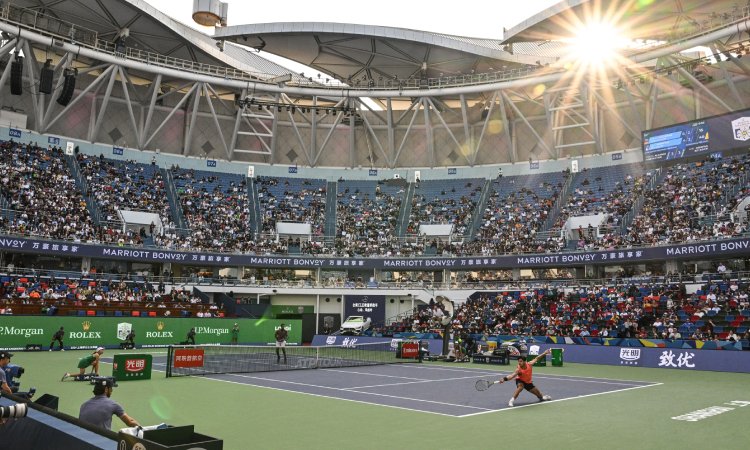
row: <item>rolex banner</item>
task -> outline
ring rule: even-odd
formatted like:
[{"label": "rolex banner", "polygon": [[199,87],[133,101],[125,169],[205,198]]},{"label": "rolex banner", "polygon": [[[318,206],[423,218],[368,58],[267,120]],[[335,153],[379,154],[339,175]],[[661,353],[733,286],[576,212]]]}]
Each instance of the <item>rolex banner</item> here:
[{"label": "rolex banner", "polygon": [[274,333],[283,322],[289,334],[288,343],[301,343],[301,320],[251,319],[172,318],[104,317],[66,316],[0,316],[0,350],[24,350],[28,344],[42,344],[46,351],[56,331],[63,326],[65,331],[63,343],[66,349],[92,349],[100,346],[118,349],[132,329],[135,333],[135,343],[138,348],[159,347],[176,344],[184,341],[191,328],[195,329],[195,344],[230,344],[232,337],[235,322],[239,328],[238,338],[239,343],[260,345],[274,343]]}]

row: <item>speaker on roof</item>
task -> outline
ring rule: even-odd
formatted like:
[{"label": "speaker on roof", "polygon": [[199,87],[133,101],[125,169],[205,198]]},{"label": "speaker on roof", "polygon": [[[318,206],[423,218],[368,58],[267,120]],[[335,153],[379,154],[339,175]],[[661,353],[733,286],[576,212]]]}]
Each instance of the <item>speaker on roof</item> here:
[{"label": "speaker on roof", "polygon": [[22,95],[22,88],[23,66],[23,57],[16,56],[15,60],[11,64],[11,72],[10,76],[11,92],[12,95]]},{"label": "speaker on roof", "polygon": [[39,92],[46,94],[51,94],[52,90],[53,78],[53,71],[50,67],[52,61],[48,59],[45,64],[40,73],[39,88]]},{"label": "speaker on roof", "polygon": [[72,98],[75,88],[76,78],[74,74],[66,70],[64,76],[64,80],[59,97],[57,99],[57,103],[63,106],[67,106]]}]

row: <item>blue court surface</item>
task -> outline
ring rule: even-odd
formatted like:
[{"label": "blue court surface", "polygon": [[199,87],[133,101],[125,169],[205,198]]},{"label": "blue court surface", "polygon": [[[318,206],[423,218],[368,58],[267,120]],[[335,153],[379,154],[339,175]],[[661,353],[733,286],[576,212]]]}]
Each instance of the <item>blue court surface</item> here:
[{"label": "blue court surface", "polygon": [[[512,381],[499,385],[494,385],[482,392],[475,390],[475,382],[480,379],[496,381],[512,371],[486,370],[470,364],[447,365],[421,364],[396,364],[333,369],[300,370],[254,373],[209,375],[201,378],[298,393],[456,417],[465,417],[532,406],[544,407],[545,402],[538,402],[536,396],[525,391],[520,394],[513,408],[507,406],[516,384]],[[543,394],[552,396],[551,403],[659,385],[659,383],[593,378],[538,373],[533,375],[533,382]],[[154,371],[165,371],[166,357],[154,353]],[[112,359],[102,358],[103,363]],[[514,363],[507,368],[516,368]]]}]

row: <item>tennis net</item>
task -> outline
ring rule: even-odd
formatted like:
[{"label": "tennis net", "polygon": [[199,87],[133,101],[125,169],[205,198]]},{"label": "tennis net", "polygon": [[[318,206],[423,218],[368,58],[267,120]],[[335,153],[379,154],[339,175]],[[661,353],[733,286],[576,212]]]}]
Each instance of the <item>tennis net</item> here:
[{"label": "tennis net", "polygon": [[[168,350],[167,363],[167,377],[180,376],[198,376],[214,374],[265,372],[308,369],[354,367],[389,364],[421,362],[420,344],[416,342],[380,342],[353,345],[309,346],[295,346],[285,347],[286,359],[282,352],[277,358],[276,347],[270,346],[170,346]],[[407,357],[401,357],[400,344],[404,344],[403,355]]]}]

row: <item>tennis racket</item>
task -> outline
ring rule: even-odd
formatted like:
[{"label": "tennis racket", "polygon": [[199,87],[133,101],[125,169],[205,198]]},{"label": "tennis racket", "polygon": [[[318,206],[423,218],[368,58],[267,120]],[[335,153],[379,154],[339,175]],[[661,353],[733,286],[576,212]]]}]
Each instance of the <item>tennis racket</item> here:
[{"label": "tennis racket", "polygon": [[491,382],[487,380],[481,379],[476,382],[475,387],[478,391],[483,391],[487,389],[491,386],[491,385],[499,383],[497,382]]}]

